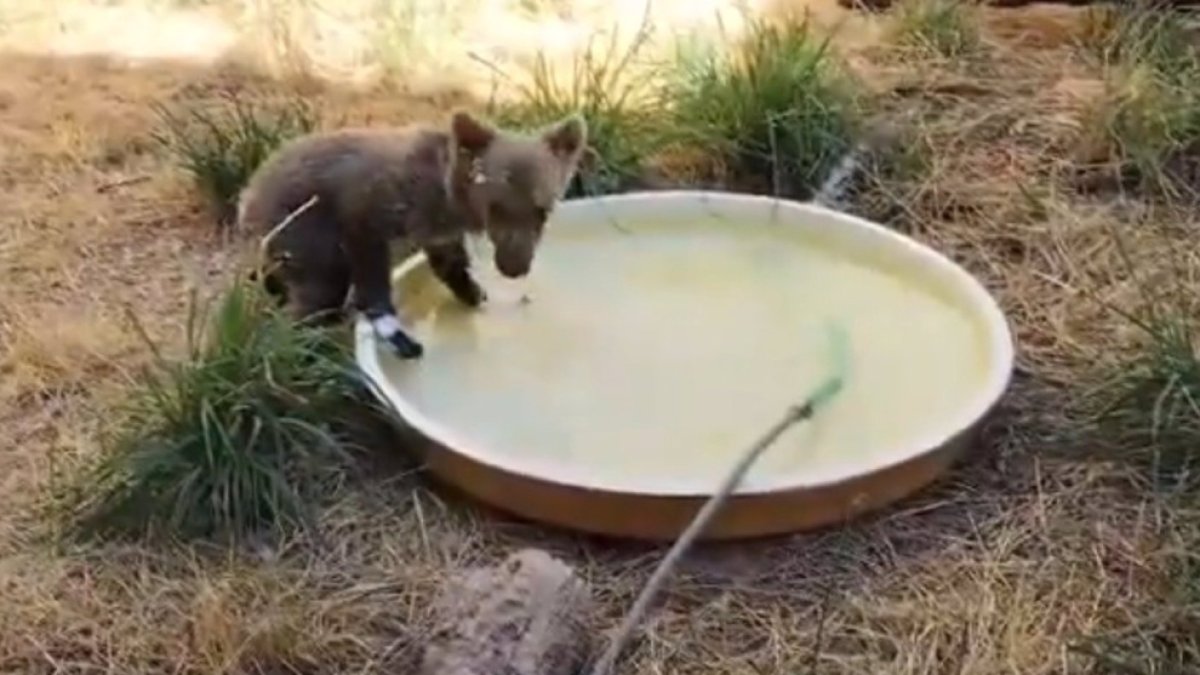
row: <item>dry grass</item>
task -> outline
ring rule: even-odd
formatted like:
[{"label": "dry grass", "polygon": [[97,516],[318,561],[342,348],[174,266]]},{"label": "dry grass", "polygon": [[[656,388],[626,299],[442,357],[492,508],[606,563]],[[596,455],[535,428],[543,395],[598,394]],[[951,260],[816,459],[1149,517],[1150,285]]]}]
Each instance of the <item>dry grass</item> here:
[{"label": "dry grass", "polygon": [[[1170,251],[1191,250],[1198,214],[1184,204],[1079,192],[1071,153],[1106,73],[1057,33],[1071,13],[1031,9],[984,13],[982,57],[967,75],[940,56],[900,62],[888,51],[866,50],[848,56],[881,93],[885,110],[923,150],[919,170],[880,178],[857,203],[962,262],[991,288],[1010,315],[1020,342],[1018,375],[979,452],[936,486],[878,516],[829,532],[702,550],[689,559],[629,657],[628,672],[681,674],[805,672],[885,675],[1114,672],[1113,666],[1092,669],[1096,658],[1124,663],[1132,673],[1194,672],[1197,666],[1197,557],[1200,529],[1194,497],[1152,493],[1140,466],[1090,454],[1089,386],[1145,343],[1144,335],[1104,305],[1135,309],[1141,300],[1111,231],[1116,227],[1134,258],[1164,272]],[[229,268],[232,256],[210,227],[203,201],[144,136],[154,121],[151,102],[212,97],[229,88],[314,96],[349,122],[437,119],[455,98],[415,98],[381,90],[348,91],[310,80],[279,82],[227,65],[149,64],[135,71],[97,58],[6,56],[0,75],[0,183],[7,195],[0,203],[0,392],[0,673],[289,673],[404,672],[427,624],[428,599],[458,570],[530,542],[551,548],[584,568],[615,624],[663,550],[590,541],[508,522],[422,488],[404,467],[386,465],[323,512],[316,535],[231,552],[203,547],[63,546],[46,539],[37,508],[53,478],[94,456],[114,398],[146,357],[120,318],[133,307],[156,339],[180,348],[190,288],[215,288]],[[1200,284],[1190,272],[1176,276],[1193,292]]]},{"label": "dry grass", "polygon": [[955,59],[967,55],[979,47],[980,37],[979,32],[980,28],[975,6],[958,0],[905,0],[895,5],[893,11],[892,38],[900,45],[914,49],[936,57]]},{"label": "dry grass", "polygon": [[134,343],[129,332],[117,318],[105,314],[79,315],[60,306],[30,306],[19,308],[8,318],[2,346],[0,400],[14,400],[24,396],[43,397],[84,388],[91,380],[110,376],[121,368],[120,362],[134,351]]},{"label": "dry grass", "polygon": [[1152,11],[1137,5],[1110,14],[1107,21],[1095,21],[1089,44],[1104,70],[1105,93],[1097,98],[1088,113],[1077,151],[1080,157],[1115,176],[1115,183],[1165,194],[1175,199],[1190,199],[1196,196],[1195,182],[1200,164],[1200,66],[1200,52],[1195,43],[1195,28],[1182,13]]}]

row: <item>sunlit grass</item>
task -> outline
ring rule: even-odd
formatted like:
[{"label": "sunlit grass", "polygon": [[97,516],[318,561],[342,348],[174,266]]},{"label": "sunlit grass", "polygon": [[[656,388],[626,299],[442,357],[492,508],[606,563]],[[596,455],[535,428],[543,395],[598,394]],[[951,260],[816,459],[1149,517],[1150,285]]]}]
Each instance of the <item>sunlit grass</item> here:
[{"label": "sunlit grass", "polygon": [[591,44],[572,59],[569,70],[558,68],[543,54],[538,54],[530,68],[515,77],[508,77],[505,82],[516,87],[516,97],[493,108],[500,123],[530,131],[577,112],[582,114],[588,123],[589,146],[567,196],[598,195],[620,191],[631,186],[640,177],[643,160],[666,143],[670,131],[653,108],[655,77],[653,69],[638,68],[638,51],[645,43],[645,35],[639,35],[625,51],[617,50],[615,33],[606,45]]},{"label": "sunlit grass", "polygon": [[733,47],[703,41],[683,45],[669,74],[663,103],[671,109],[671,124],[690,141],[722,156],[727,166],[761,190],[787,196],[809,196],[852,145],[857,123],[857,102],[854,84],[832,49],[831,38],[818,38],[807,19],[779,22],[749,18],[744,41]]}]

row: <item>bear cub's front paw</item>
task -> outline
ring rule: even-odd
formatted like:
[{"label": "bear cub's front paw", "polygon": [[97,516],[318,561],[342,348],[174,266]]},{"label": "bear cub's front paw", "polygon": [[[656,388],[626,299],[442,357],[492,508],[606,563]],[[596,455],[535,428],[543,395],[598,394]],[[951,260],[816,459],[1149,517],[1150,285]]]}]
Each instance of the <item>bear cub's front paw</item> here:
[{"label": "bear cub's front paw", "polygon": [[410,337],[402,331],[393,334],[388,341],[396,355],[403,359],[416,359],[422,357],[424,349],[420,343]]},{"label": "bear cub's front paw", "polygon": [[371,323],[375,333],[378,338],[387,342],[397,356],[403,359],[415,359],[421,357],[424,351],[422,345],[406,333],[395,316],[390,314],[385,314],[372,319]]},{"label": "bear cub's front paw", "polygon": [[455,286],[451,289],[458,300],[469,307],[476,308],[482,305],[488,298],[486,291],[472,278],[467,276],[454,285]]}]

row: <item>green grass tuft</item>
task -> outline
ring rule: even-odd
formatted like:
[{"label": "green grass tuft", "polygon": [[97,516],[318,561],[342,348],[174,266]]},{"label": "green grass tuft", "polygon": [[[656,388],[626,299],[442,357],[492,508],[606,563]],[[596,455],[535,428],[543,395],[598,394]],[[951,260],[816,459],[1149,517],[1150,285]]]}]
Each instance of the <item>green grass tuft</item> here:
[{"label": "green grass tuft", "polygon": [[237,540],[259,531],[283,532],[311,522],[311,508],[320,491],[343,477],[352,453],[351,432],[370,410],[348,350],[328,331],[294,324],[253,282],[239,281],[221,297],[212,313],[194,303],[188,322],[188,351],[183,361],[169,361],[156,352],[157,362],[126,406],[126,417],[99,464],[86,471],[68,499],[74,533],[84,536],[168,535],[181,538],[208,537]]},{"label": "green grass tuft", "polygon": [[1188,81],[1196,67],[1197,56],[1182,14],[1178,11],[1141,2],[1110,9],[1106,29],[1092,40],[1091,49],[1105,64],[1136,63],[1152,68],[1169,81],[1176,82]]},{"label": "green grass tuft", "polygon": [[962,57],[977,50],[980,43],[978,20],[972,8],[961,0],[906,0],[895,7],[894,39],[899,45],[920,50],[929,54],[945,58]]},{"label": "green grass tuft", "polygon": [[1195,329],[1196,303],[1184,289],[1185,280],[1191,273],[1172,264],[1158,272],[1170,275],[1166,281],[1140,278],[1131,259],[1125,253],[1125,264],[1138,285],[1141,296],[1140,304],[1132,312],[1111,308],[1131,323],[1145,339],[1142,345],[1114,367],[1102,383],[1102,405],[1097,416],[1098,428],[1106,441],[1121,449],[1124,456],[1147,468],[1157,488],[1169,492],[1190,491],[1200,486],[1194,468],[1200,457],[1200,352]]},{"label": "green grass tuft", "polygon": [[650,98],[653,94],[654,76],[651,71],[637,69],[636,58],[645,41],[644,30],[623,53],[615,49],[616,35],[604,50],[591,45],[572,60],[570,72],[560,73],[540,52],[522,78],[507,78],[516,82],[517,95],[514,101],[493,107],[492,113],[500,124],[532,132],[569,114],[580,112],[588,123],[589,146],[575,179],[567,190],[567,197],[603,195],[626,189],[640,178],[643,161],[666,142],[666,127],[651,112]]},{"label": "green grass tuft", "polygon": [[239,192],[266,158],[285,141],[316,129],[319,119],[315,109],[304,100],[298,98],[279,103],[252,103],[232,94],[225,94],[219,102],[207,105],[187,104],[177,111],[161,105],[154,106],[161,123],[153,135],[154,139],[169,151],[214,208],[219,223],[226,225],[233,221]]},{"label": "green grass tuft", "polygon": [[857,93],[848,75],[831,52],[829,39],[817,39],[807,20],[777,23],[748,17],[748,32],[738,50],[707,42],[683,44],[668,75],[664,93],[676,129],[692,144],[715,149],[738,182],[744,182],[747,189],[791,197],[809,197],[852,145],[857,125]]},{"label": "green grass tuft", "polygon": [[1197,351],[1190,317],[1174,313],[1137,318],[1137,325],[1145,332],[1148,344],[1144,350],[1122,366],[1121,372],[1112,377],[1111,386],[1116,394],[1100,420],[1116,433],[1112,438],[1119,438],[1147,458],[1157,480],[1187,477],[1200,455],[1200,355]]},{"label": "green grass tuft", "polygon": [[1197,672],[1200,667],[1200,484],[1195,468],[1200,456],[1200,347],[1197,342],[1196,319],[1200,304],[1189,289],[1196,272],[1189,257],[1185,266],[1168,247],[1166,259],[1138,267],[1134,262],[1118,232],[1115,236],[1124,271],[1135,283],[1140,296],[1131,312],[1104,303],[1140,332],[1142,343],[1125,351],[1121,360],[1109,365],[1098,395],[1084,395],[1085,406],[1100,410],[1086,449],[1091,454],[1103,448],[1105,458],[1126,461],[1146,473],[1153,491],[1142,504],[1154,509],[1164,575],[1149,606],[1133,613],[1128,624],[1101,631],[1071,646],[1072,650],[1089,659],[1098,672],[1144,674]]},{"label": "green grass tuft", "polygon": [[1177,197],[1200,177],[1200,54],[1185,26],[1180,12],[1168,9],[1136,6],[1119,10],[1108,31],[1094,40],[1090,47],[1102,60],[1106,90],[1085,121],[1083,152],[1093,160],[1114,166],[1125,182],[1132,182],[1144,189]]}]

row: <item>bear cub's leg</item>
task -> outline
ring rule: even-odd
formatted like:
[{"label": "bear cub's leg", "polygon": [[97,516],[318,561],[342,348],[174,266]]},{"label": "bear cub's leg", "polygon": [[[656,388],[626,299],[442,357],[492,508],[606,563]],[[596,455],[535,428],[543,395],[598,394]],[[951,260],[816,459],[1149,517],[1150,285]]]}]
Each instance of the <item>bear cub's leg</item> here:
[{"label": "bear cub's leg", "polygon": [[460,301],[470,307],[477,307],[483,303],[487,297],[485,292],[470,274],[470,259],[462,239],[451,242],[425,246],[423,250],[433,272]]},{"label": "bear cub's leg", "polygon": [[390,271],[391,267],[391,256],[385,240],[370,236],[359,236],[353,242],[347,241],[347,252],[351,261],[351,272],[355,307],[368,318],[377,337],[389,343],[396,355],[404,359],[421,358],[424,350],[421,344],[405,332],[397,317],[397,313],[391,299]]},{"label": "bear cub's leg", "polygon": [[252,275],[259,279],[267,293],[297,321],[311,326],[330,326],[339,323],[350,286],[349,262],[342,253],[335,235],[336,230],[320,219],[309,217],[295,221],[292,227],[267,243],[268,266]]}]

